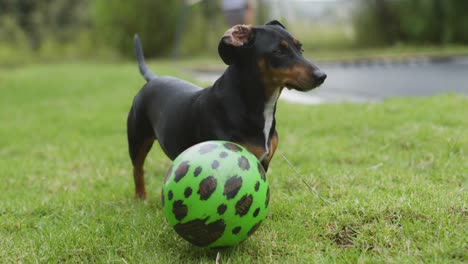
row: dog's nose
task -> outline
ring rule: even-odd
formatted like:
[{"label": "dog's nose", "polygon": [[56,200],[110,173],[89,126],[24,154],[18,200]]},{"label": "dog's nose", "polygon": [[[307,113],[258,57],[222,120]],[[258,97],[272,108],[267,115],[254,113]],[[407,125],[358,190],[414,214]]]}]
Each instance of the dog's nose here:
[{"label": "dog's nose", "polygon": [[327,76],[324,72],[318,71],[315,72],[315,77],[316,83],[320,85],[321,84],[324,82],[327,77]]}]

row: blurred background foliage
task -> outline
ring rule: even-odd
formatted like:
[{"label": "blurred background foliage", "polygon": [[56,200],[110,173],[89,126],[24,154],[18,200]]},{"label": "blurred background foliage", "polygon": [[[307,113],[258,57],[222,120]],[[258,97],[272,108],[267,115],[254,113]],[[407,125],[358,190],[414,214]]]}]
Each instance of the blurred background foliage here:
[{"label": "blurred background foliage", "polygon": [[358,44],[367,45],[391,45],[399,43],[414,44],[429,44],[433,45],[452,44],[468,44],[468,1],[464,0],[362,0],[354,16],[354,27]]},{"label": "blurred background foliage", "polygon": [[[195,54],[207,54],[214,55],[220,37],[227,28],[218,0],[191,1],[187,0],[135,0],[129,1],[115,0],[0,0],[0,63],[6,64],[32,60],[99,59],[129,58],[133,53],[133,34],[139,33],[145,49],[145,53],[148,57],[169,56],[176,53],[181,56],[191,56]],[[303,5],[293,9],[289,1],[257,0],[255,4],[255,23],[264,23],[267,19],[277,18],[287,25],[293,34],[299,34],[306,48],[317,50],[358,49],[369,47],[387,47],[395,45],[468,45],[468,0],[336,0],[336,8],[345,10],[348,15],[330,22],[321,23],[333,14],[325,12],[321,15],[320,21],[310,19],[315,4]],[[285,10],[294,10],[289,17]]]},{"label": "blurred background foliage", "polygon": [[92,12],[91,20],[95,28],[95,32],[100,32],[95,36],[105,45],[116,49],[119,53],[127,55],[132,54],[133,48],[132,36],[136,33],[142,35],[142,43],[145,48],[145,54],[151,57],[166,54],[170,51],[175,39],[176,24],[181,13],[182,1],[178,0],[166,1],[142,0],[123,1],[107,0],[95,0],[91,6]]}]

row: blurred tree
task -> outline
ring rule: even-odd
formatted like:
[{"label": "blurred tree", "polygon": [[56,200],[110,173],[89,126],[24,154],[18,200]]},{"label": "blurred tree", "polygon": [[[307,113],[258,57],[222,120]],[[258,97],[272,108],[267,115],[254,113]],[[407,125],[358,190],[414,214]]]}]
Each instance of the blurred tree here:
[{"label": "blurred tree", "polygon": [[396,39],[403,37],[400,31],[401,27],[392,7],[388,0],[375,0],[375,9],[377,21],[377,25],[382,31],[382,37],[384,42],[391,42]]},{"label": "blurred tree", "polygon": [[446,28],[446,13],[443,8],[443,4],[442,1],[438,0],[432,0],[432,15],[433,19],[430,23],[429,28],[431,28],[431,39],[434,43],[441,44],[444,42],[444,34],[440,34],[439,32],[443,32],[444,28],[445,26]]},{"label": "blurred tree", "polygon": [[201,13],[204,18],[206,22],[208,27],[215,32],[218,33],[224,29],[224,25],[223,25],[219,23],[219,19],[222,13],[219,0],[203,0],[200,2],[201,8]]},{"label": "blurred tree", "polygon": [[33,50],[39,50],[42,44],[46,39],[51,38],[61,42],[73,41],[77,31],[87,25],[87,1],[75,0],[44,0],[40,1],[30,0],[0,0],[0,16],[8,16],[13,17],[15,22],[27,37],[29,44]]},{"label": "blurred tree", "polygon": [[382,45],[389,42],[389,37],[386,33],[382,33],[382,31],[388,32],[389,30],[383,18],[379,17],[379,13],[386,13],[390,12],[387,6],[387,2],[378,0],[360,0],[359,7],[354,15],[353,22],[358,43],[362,45]]},{"label": "blurred tree", "polygon": [[145,49],[145,55],[151,57],[166,54],[173,49],[175,39],[175,35],[177,20],[181,12],[182,4],[182,0],[175,0],[171,1],[161,0],[143,0],[125,1],[103,0],[95,0],[92,7],[93,12],[92,21],[103,42],[111,47],[115,48],[123,54],[128,55],[133,55],[133,44],[132,40],[135,33],[139,34]]},{"label": "blurred tree", "polygon": [[[204,18],[207,29],[218,35],[224,30],[223,24],[219,23],[221,11],[219,0],[204,0],[200,2],[201,6],[201,14]],[[211,39],[205,35],[201,39],[202,45],[208,46]]]},{"label": "blurred tree", "polygon": [[391,45],[400,42],[414,44],[433,44],[437,45],[451,43],[468,44],[468,16],[466,16],[466,10],[468,10],[468,1],[464,0],[449,0],[445,1],[437,0],[361,0],[360,6],[354,18],[354,23],[357,39],[359,43],[369,45]]},{"label": "blurred tree", "polygon": [[467,14],[468,6],[468,1],[464,0],[450,0],[448,1],[443,1],[443,9],[445,13],[446,23],[444,29],[444,42],[468,43],[468,18]]},{"label": "blurred tree", "polygon": [[268,18],[268,13],[269,11],[268,6],[266,2],[266,0],[258,0],[257,3],[256,13],[255,18],[255,23],[260,25],[266,23]]}]

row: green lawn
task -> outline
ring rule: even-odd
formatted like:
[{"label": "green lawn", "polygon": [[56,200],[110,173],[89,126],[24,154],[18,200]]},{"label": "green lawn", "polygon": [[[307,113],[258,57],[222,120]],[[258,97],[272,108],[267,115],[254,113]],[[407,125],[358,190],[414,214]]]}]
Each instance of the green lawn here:
[{"label": "green lawn", "polygon": [[[220,251],[223,263],[289,263],[358,262],[363,263],[468,262],[468,116],[468,97],[461,95],[443,95],[429,98],[395,99],[380,103],[358,104],[332,104],[316,106],[301,106],[280,102],[278,109],[277,120],[280,137],[280,145],[268,174],[271,191],[270,212],[260,229],[247,241],[236,247]],[[35,65],[0,70],[0,263],[105,262],[130,263],[214,263],[218,251],[193,247],[178,236],[165,221],[159,196],[165,173],[171,163],[156,145],[150,154],[146,164],[149,198],[147,203],[133,201],[132,169],[127,152],[125,121],[132,98],[144,82],[134,64],[92,64],[91,63]],[[177,74],[180,66],[165,62],[150,66],[159,74]]]}]

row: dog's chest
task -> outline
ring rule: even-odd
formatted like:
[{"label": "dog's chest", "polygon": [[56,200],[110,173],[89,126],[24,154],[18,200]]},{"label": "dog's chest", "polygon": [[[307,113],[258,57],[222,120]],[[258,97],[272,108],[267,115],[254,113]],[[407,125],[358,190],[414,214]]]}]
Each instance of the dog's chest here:
[{"label": "dog's chest", "polygon": [[263,114],[265,123],[264,124],[264,130],[263,130],[265,141],[265,152],[261,159],[259,160],[262,160],[268,155],[269,151],[269,138],[271,131],[274,119],[275,109],[276,105],[280,92],[279,88],[278,90],[277,88],[267,102],[266,101],[265,106]]}]

